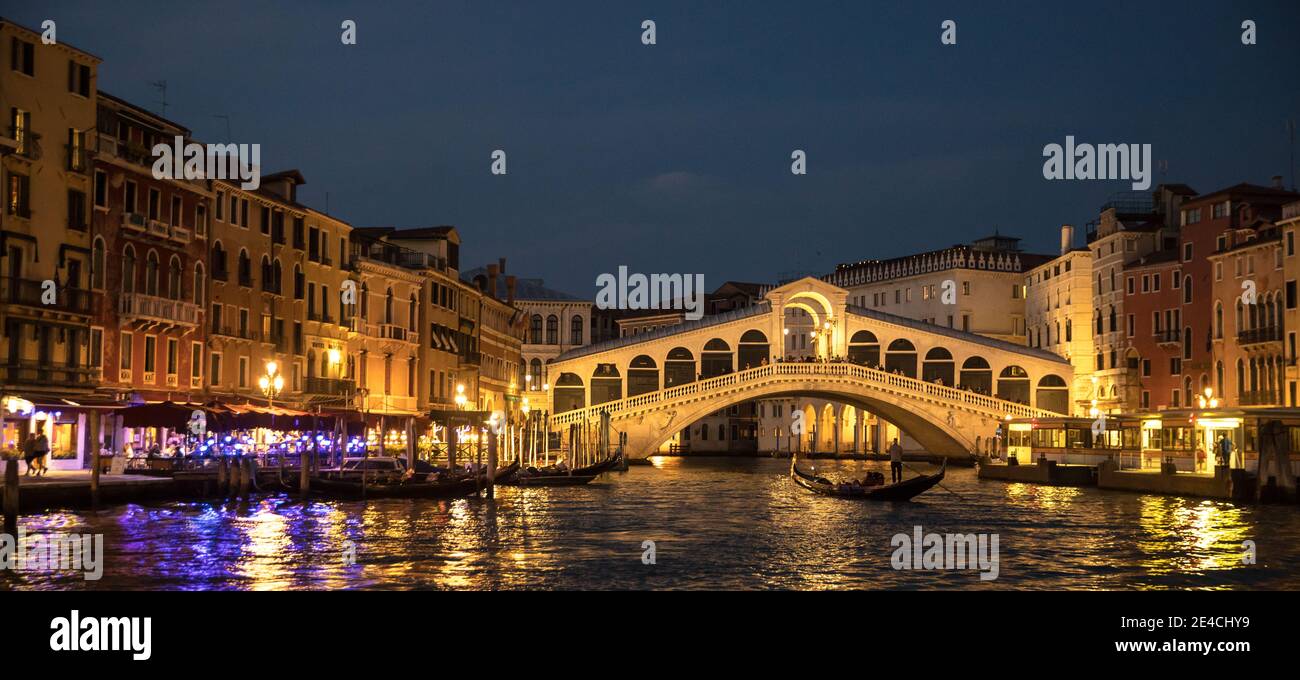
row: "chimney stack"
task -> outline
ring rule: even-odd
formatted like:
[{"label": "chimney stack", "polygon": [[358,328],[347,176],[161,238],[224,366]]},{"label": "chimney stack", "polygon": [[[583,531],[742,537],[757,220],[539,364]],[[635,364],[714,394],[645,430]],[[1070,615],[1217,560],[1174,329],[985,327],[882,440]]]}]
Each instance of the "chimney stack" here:
[{"label": "chimney stack", "polygon": [[497,264],[490,264],[486,266],[487,272],[487,294],[495,300],[497,296],[497,280],[499,269]]},{"label": "chimney stack", "polygon": [[1272,178],[1272,185],[1274,188],[1283,189],[1283,175],[1274,175]]},{"label": "chimney stack", "polygon": [[504,276],[507,272],[506,267],[506,257],[500,257],[498,261],[499,270],[499,274]]},{"label": "chimney stack", "polygon": [[1074,237],[1074,226],[1066,224],[1061,226],[1060,245],[1060,254],[1064,255],[1073,249]]},{"label": "chimney stack", "polygon": [[516,277],[513,275],[506,275],[505,280],[507,295],[507,305],[513,306],[516,290]]}]

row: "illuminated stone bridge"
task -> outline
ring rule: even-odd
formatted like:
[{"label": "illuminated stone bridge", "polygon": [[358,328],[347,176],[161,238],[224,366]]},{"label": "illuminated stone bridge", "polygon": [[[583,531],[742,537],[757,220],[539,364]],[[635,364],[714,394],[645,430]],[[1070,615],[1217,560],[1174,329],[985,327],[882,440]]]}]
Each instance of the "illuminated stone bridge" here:
[{"label": "illuminated stone bridge", "polygon": [[[562,354],[547,367],[551,382],[550,429],[564,433],[571,425],[596,423],[607,412],[615,429],[627,435],[627,453],[631,458],[652,455],[679,431],[706,416],[740,402],[790,396],[821,398],[848,404],[891,422],[931,453],[967,456],[1006,418],[1068,414],[1072,366],[1056,354],[847,304],[848,291],[809,276],[769,291],[760,305],[585,347]],[[813,341],[793,353],[786,339],[798,322]]]}]

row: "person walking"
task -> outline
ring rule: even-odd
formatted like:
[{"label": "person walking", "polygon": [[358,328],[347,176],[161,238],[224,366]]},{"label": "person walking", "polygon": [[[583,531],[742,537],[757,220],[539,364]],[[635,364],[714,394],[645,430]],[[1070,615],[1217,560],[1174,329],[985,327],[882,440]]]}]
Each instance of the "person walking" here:
[{"label": "person walking", "polygon": [[36,459],[35,448],[36,436],[34,432],[29,432],[22,444],[22,457],[27,466],[24,476],[33,476],[37,468],[35,461]]},{"label": "person walking", "polygon": [[891,478],[891,483],[901,482],[903,478],[902,469],[902,449],[896,437],[888,450],[890,460]]},{"label": "person walking", "polygon": [[35,459],[38,463],[37,470],[37,476],[42,476],[48,471],[47,458],[50,452],[48,437],[41,431],[37,433],[34,444],[34,453]]},{"label": "person walking", "polygon": [[1233,450],[1233,443],[1225,433],[1221,433],[1220,438],[1217,444],[1218,464],[1222,466],[1227,466],[1231,464],[1231,458]]}]

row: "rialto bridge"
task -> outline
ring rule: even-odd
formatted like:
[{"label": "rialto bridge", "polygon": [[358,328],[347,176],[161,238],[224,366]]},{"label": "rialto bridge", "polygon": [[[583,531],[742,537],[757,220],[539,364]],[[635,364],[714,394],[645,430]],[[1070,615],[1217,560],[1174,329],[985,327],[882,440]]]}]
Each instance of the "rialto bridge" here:
[{"label": "rialto bridge", "polygon": [[[1007,417],[1033,417],[1068,413],[1073,372],[1070,363],[1052,353],[847,304],[848,291],[810,276],[769,291],[762,303],[736,311],[575,349],[556,358],[548,367],[551,430],[563,433],[576,424],[593,424],[608,412],[612,428],[627,435],[627,455],[640,458],[654,453],[678,432],[704,417],[744,401],[800,396],[831,400],[877,415],[906,433],[932,454],[969,455]],[[794,323],[802,323],[808,343],[793,352],[788,339]]]}]

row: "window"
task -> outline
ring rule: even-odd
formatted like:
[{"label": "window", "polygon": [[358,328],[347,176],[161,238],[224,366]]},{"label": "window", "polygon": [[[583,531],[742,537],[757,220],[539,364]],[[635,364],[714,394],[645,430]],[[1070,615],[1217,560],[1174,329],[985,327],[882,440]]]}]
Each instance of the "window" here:
[{"label": "window", "polygon": [[91,328],[89,338],[89,365],[93,368],[101,368],[103,364],[103,358],[102,354],[103,348],[103,329],[99,328]]},{"label": "window", "polygon": [[217,221],[224,221],[224,211],[225,193],[222,191],[217,191],[214,202],[215,208],[215,217]]},{"label": "window", "polygon": [[1286,241],[1285,252],[1286,256],[1295,256],[1295,246],[1294,231],[1288,231],[1286,234]]},{"label": "window", "polygon": [[94,177],[94,206],[98,208],[108,209],[107,196],[107,174],[101,170],[95,170]]},{"label": "window", "polygon": [[191,359],[190,363],[191,371],[191,379],[192,385],[200,382],[202,375],[202,355],[203,347],[202,343],[196,342],[192,342],[191,347]]},{"label": "window", "polygon": [[30,180],[28,176],[10,171],[8,177],[6,196],[6,209],[9,214],[25,218],[30,218]]},{"label": "window", "polygon": [[91,266],[91,276],[90,281],[92,289],[101,290],[105,288],[105,272],[106,262],[105,241],[100,237],[96,237],[92,245]]},{"label": "window", "polygon": [[218,352],[212,352],[210,356],[209,385],[216,386],[220,384],[222,363],[222,354]]},{"label": "window", "polygon": [[1127,294],[1131,295],[1135,294],[1135,277],[1127,277],[1126,285],[1127,287]]},{"label": "window", "polygon": [[249,358],[246,356],[239,356],[239,362],[238,387],[245,388],[248,386],[249,370]]},{"label": "window", "polygon": [[173,338],[167,339],[167,352],[166,361],[167,375],[174,376],[178,374],[178,341]]},{"label": "window", "polygon": [[584,319],[580,316],[575,316],[571,318],[571,336],[570,343],[574,345],[581,345],[583,342]]},{"label": "window", "polygon": [[15,36],[11,38],[11,54],[10,61],[12,70],[22,73],[28,76],[34,76],[34,45]]},{"label": "window", "polygon": [[66,169],[83,173],[87,167],[86,132],[71,127],[68,132],[66,149],[67,155]]},{"label": "window", "polygon": [[86,198],[84,193],[78,190],[72,189],[67,190],[67,224],[68,228],[78,231],[85,231],[88,226],[86,215]]},{"label": "window", "polygon": [[133,366],[133,333],[124,331],[121,334],[119,356],[119,366],[122,371],[130,371]]},{"label": "window", "polygon": [[27,156],[32,154],[33,148],[30,137],[31,125],[31,112],[16,108],[11,108],[10,129],[11,136],[17,143],[16,154]]},{"label": "window", "polygon": [[144,349],[145,353],[144,360],[144,371],[147,373],[154,373],[156,369],[156,336],[150,335],[146,335]]},{"label": "window", "polygon": [[[1183,244],[1183,260],[1186,262],[1190,262],[1193,257],[1193,243],[1188,242]],[[1199,215],[1199,210],[1196,210],[1197,214]]]},{"label": "window", "polygon": [[206,206],[202,204],[198,204],[195,208],[194,225],[194,235],[199,238],[206,237],[208,229],[207,214],[207,210]]}]

